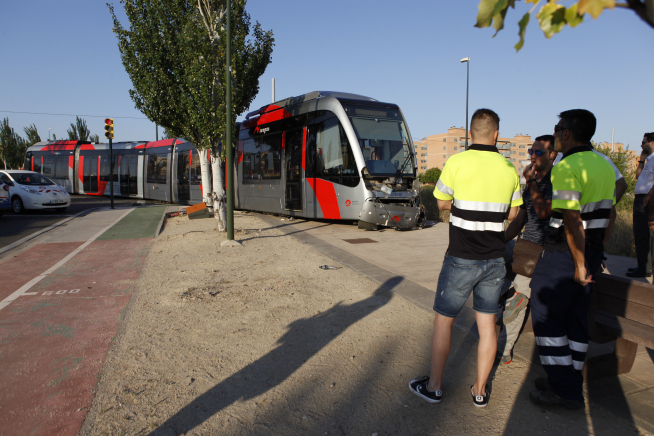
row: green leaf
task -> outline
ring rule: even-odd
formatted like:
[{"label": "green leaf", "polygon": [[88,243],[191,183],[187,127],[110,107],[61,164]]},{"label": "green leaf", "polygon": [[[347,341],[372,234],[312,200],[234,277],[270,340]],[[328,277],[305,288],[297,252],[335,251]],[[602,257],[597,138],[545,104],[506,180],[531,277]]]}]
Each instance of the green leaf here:
[{"label": "green leaf", "polygon": [[577,11],[578,7],[578,4],[575,4],[566,9],[565,15],[565,19],[572,29],[583,21],[583,15],[579,15]]},{"label": "green leaf", "polygon": [[515,46],[516,51],[518,51],[523,47],[524,43],[524,39],[526,28],[529,22],[530,18],[530,14],[526,13],[519,22],[519,32],[520,40]]},{"label": "green leaf", "polygon": [[578,12],[581,16],[588,12],[596,20],[605,8],[613,9],[615,5],[615,0],[579,0],[578,4]]},{"label": "green leaf", "polygon": [[553,2],[549,2],[542,7],[537,16],[541,29],[549,40],[554,34],[559,32],[566,25],[565,16],[565,7],[562,6]]},{"label": "green leaf", "polygon": [[496,9],[507,3],[507,0],[481,0],[478,6],[478,11],[477,22],[474,26],[480,28],[489,27],[493,21],[493,17],[497,14]]}]

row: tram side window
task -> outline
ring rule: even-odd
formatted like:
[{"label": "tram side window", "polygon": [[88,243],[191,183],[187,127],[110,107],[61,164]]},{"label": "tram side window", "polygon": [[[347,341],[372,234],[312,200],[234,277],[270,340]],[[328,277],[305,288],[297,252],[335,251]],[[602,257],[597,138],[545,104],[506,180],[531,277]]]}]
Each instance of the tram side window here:
[{"label": "tram side window", "polygon": [[[110,178],[109,156],[104,156],[101,158],[100,177],[100,181],[109,182]],[[115,165],[116,160],[116,156],[113,156],[113,163],[114,161],[113,170],[114,172],[113,177],[113,181],[116,182],[118,181],[118,176]]]},{"label": "tram side window", "polygon": [[32,160],[32,153],[27,153],[24,166],[24,170],[31,170]]},{"label": "tram side window", "polygon": [[148,155],[148,160],[147,183],[163,184],[167,184],[167,153],[165,154],[156,154]]},{"label": "tram side window", "polygon": [[201,185],[201,167],[199,155],[196,149],[192,151],[191,174],[191,185]]},{"label": "tram side window", "polygon": [[261,180],[272,180],[281,178],[281,154],[282,134],[278,133],[245,140],[243,147],[243,177],[244,183],[252,182],[250,183],[256,183]]},{"label": "tram side window", "polygon": [[[68,157],[64,156],[43,156],[42,174],[48,177],[53,178],[60,179],[64,179],[68,178]],[[35,165],[35,172],[36,170],[36,163]]]},{"label": "tram side window", "polygon": [[306,177],[318,177],[327,179],[338,178],[335,182],[350,185],[347,181],[339,180],[345,177],[356,178],[357,185],[359,178],[355,159],[345,133],[337,118],[331,118],[323,122],[309,127],[307,141]]}]

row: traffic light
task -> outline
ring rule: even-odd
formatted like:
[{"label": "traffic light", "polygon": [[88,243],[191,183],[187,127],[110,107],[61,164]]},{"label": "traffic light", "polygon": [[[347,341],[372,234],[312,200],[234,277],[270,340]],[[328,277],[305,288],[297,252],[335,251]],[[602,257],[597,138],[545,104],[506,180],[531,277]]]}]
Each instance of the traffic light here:
[{"label": "traffic light", "polygon": [[109,139],[113,139],[114,135],[114,131],[113,130],[114,126],[113,123],[113,119],[111,119],[107,118],[106,120],[105,118],[105,137]]}]

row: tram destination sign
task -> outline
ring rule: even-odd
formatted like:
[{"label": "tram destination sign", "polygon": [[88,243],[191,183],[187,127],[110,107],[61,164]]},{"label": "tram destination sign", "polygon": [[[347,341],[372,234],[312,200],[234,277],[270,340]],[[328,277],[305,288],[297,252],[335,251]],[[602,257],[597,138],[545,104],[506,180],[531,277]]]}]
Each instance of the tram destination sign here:
[{"label": "tram destination sign", "polygon": [[410,191],[394,191],[389,195],[383,192],[377,191],[372,191],[373,196],[377,197],[388,198],[409,198],[414,197],[417,195],[416,194]]}]

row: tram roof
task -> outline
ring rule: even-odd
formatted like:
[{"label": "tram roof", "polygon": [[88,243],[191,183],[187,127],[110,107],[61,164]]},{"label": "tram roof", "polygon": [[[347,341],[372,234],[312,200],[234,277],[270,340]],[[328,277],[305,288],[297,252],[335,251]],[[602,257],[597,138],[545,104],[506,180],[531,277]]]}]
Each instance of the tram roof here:
[{"label": "tram roof", "polygon": [[366,100],[374,102],[378,100],[365,96],[351,93],[335,91],[314,91],[312,92],[293,97],[290,97],[262,107],[259,109],[247,114],[245,118],[246,120],[252,117],[268,111],[295,105],[320,98],[328,97],[341,98],[360,100]]}]

